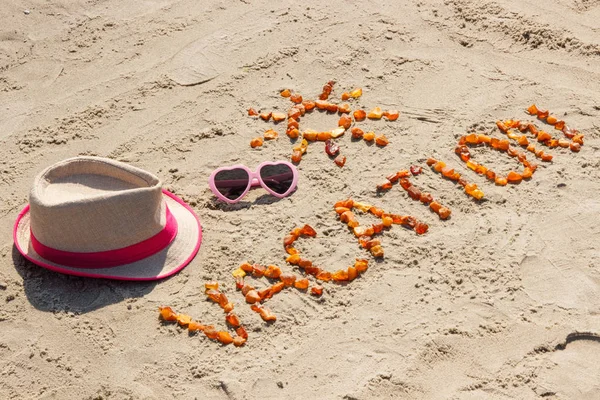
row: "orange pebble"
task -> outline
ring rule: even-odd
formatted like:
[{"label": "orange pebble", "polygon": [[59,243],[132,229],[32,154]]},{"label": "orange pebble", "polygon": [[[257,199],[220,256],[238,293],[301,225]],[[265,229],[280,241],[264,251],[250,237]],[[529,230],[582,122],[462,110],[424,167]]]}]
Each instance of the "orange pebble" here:
[{"label": "orange pebble", "polygon": [[316,276],[316,277],[318,280],[329,281],[332,279],[332,275],[330,272],[326,271],[320,271]]},{"label": "orange pebble", "polygon": [[252,148],[256,148],[262,146],[263,144],[263,139],[259,137],[255,137],[257,138],[252,139],[250,143],[250,145]]},{"label": "orange pebble", "polygon": [[357,98],[361,96],[362,96],[362,89],[360,88],[358,88],[350,92],[350,96],[353,98]]},{"label": "orange pebble", "polygon": [[581,145],[579,143],[573,142],[571,143],[570,144],[570,150],[573,152],[579,152],[581,148]]},{"label": "orange pebble", "polygon": [[375,138],[375,133],[373,132],[366,132],[368,133],[364,133],[363,138],[365,141],[369,142],[374,140]]},{"label": "orange pebble", "polygon": [[236,334],[241,337],[245,339],[248,339],[248,335],[247,332],[243,326],[241,326],[236,329]]},{"label": "orange pebble", "polygon": [[345,101],[351,98],[350,93],[346,92],[345,92],[343,93],[342,93],[341,97],[342,101]]},{"label": "orange pebble", "polygon": [[306,111],[312,111],[315,107],[316,106],[316,102],[311,100],[306,100],[308,101],[303,101],[302,103],[305,108]]},{"label": "orange pebble", "polygon": [[337,104],[329,103],[327,106],[327,111],[331,113],[336,113],[338,110],[338,106]]},{"label": "orange pebble", "polygon": [[231,312],[227,314],[225,318],[227,323],[228,323],[234,327],[239,327],[240,325],[240,321],[238,317],[233,313]]},{"label": "orange pebble", "polygon": [[380,107],[375,107],[367,114],[367,118],[372,119],[381,119],[382,115],[383,117],[383,112]]},{"label": "orange pebble", "polygon": [[522,175],[516,172],[512,171],[510,171],[507,176],[507,182],[512,183],[518,183],[522,181]]},{"label": "orange pebble", "polygon": [[278,122],[285,120],[287,117],[285,113],[279,112],[274,112],[273,111],[272,116],[273,121]]},{"label": "orange pebble", "polygon": [[383,246],[378,245],[371,247],[370,251],[373,256],[377,258],[385,256],[384,255],[384,251],[382,247]]},{"label": "orange pebble", "polygon": [[160,316],[163,320],[168,321],[177,321],[177,314],[170,308],[172,307],[159,307]]},{"label": "orange pebble", "polygon": [[261,301],[261,299],[256,290],[251,290],[246,294],[245,298],[246,302],[250,304],[254,304],[255,303]]},{"label": "orange pebble", "polygon": [[344,270],[339,270],[334,273],[333,272],[332,279],[335,281],[348,281],[348,272]]},{"label": "orange pebble", "polygon": [[217,340],[223,344],[227,345],[233,342],[233,338],[232,337],[227,331],[219,331],[217,334]]},{"label": "orange pebble", "polygon": [[302,103],[303,99],[301,95],[297,94],[294,94],[290,96],[290,100],[294,103],[298,104]]},{"label": "orange pebble", "polygon": [[264,134],[264,139],[269,140],[277,139],[278,135],[279,134],[275,131],[271,129],[268,129]]},{"label": "orange pebble", "polygon": [[366,271],[368,268],[368,261],[365,259],[356,259],[354,267],[357,271],[358,273],[362,273]]},{"label": "orange pebble", "polygon": [[339,120],[337,125],[346,129],[350,128],[352,121],[351,117],[347,116],[348,115],[343,115]]},{"label": "orange pebble", "polygon": [[281,269],[277,266],[273,265],[269,265],[266,270],[264,274],[265,277],[273,279],[278,279],[281,275]]},{"label": "orange pebble", "polygon": [[532,104],[527,110],[530,115],[537,115],[538,111],[538,110],[535,104]]},{"label": "orange pebble", "polygon": [[254,116],[258,115],[258,112],[253,108],[249,108],[247,111],[249,116]]},{"label": "orange pebble", "polygon": [[233,342],[234,346],[239,347],[243,346],[247,340],[239,336],[235,336],[237,337],[233,338]]},{"label": "orange pebble", "polygon": [[318,285],[317,286],[313,286],[311,289],[311,295],[316,296],[321,296],[323,292],[323,287]]},{"label": "orange pebble", "polygon": [[283,284],[287,287],[293,286],[296,280],[296,276],[294,274],[288,273],[284,273],[286,274],[281,274],[279,278]]},{"label": "orange pebble", "polygon": [[206,293],[207,297],[212,301],[216,303],[219,303],[221,293],[220,292],[216,290],[210,289],[211,290],[207,290]]},{"label": "orange pebble", "polygon": [[260,114],[260,118],[264,120],[264,121],[268,121],[271,117],[272,113],[270,112],[266,113],[266,112]]},{"label": "orange pebble", "polygon": [[218,337],[218,332],[213,328],[215,327],[211,325],[209,326],[205,326],[204,333],[209,339],[217,339]]},{"label": "orange pebble", "polygon": [[378,146],[382,146],[383,147],[390,143],[386,136],[382,134],[381,136],[376,137],[375,141]]},{"label": "orange pebble", "polygon": [[507,185],[507,179],[502,177],[496,177],[495,182],[496,185],[503,186]]},{"label": "orange pebble", "polygon": [[389,121],[393,121],[397,120],[399,116],[399,112],[396,110],[391,110],[384,113],[384,115],[388,120]]},{"label": "orange pebble", "polygon": [[[218,282],[214,281],[208,281],[210,282],[206,282],[204,286],[205,286],[205,293],[209,290],[218,290],[219,285]],[[243,263],[242,265],[244,265]]]},{"label": "orange pebble", "polygon": [[306,290],[309,286],[309,282],[307,278],[303,278],[303,279],[296,280],[294,283],[294,287],[301,290]]},{"label": "orange pebble", "polygon": [[280,95],[285,98],[289,98],[291,95],[291,91],[288,89],[284,89],[284,90],[280,92]]},{"label": "orange pebble", "polygon": [[366,116],[367,118],[367,114],[364,110],[360,109],[355,111],[354,110],[353,115],[354,119],[359,122],[365,120]]},{"label": "orange pebble", "polygon": [[339,104],[338,111],[340,113],[350,113],[351,111],[350,105],[348,103],[344,103],[340,105]]},{"label": "orange pebble", "polygon": [[352,267],[348,267],[347,274],[348,280],[351,281],[355,279],[358,275],[358,271],[357,270],[355,267],[351,266]]},{"label": "orange pebble", "polygon": [[298,138],[300,133],[298,129],[296,128],[291,128],[293,129],[288,129],[286,132],[287,136],[292,139],[296,139]]},{"label": "orange pebble", "polygon": [[191,321],[188,325],[188,331],[191,332],[202,331],[204,330],[205,326],[197,322]]},{"label": "orange pebble", "polygon": [[334,160],[335,164],[339,166],[339,167],[343,167],[344,166],[346,161],[346,157],[342,155],[338,155]]}]

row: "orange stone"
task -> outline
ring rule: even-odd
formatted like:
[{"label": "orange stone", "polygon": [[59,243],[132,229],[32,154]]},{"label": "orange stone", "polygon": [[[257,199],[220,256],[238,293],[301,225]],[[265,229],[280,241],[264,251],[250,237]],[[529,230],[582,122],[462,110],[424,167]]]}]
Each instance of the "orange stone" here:
[{"label": "orange stone", "polygon": [[233,326],[234,327],[239,327],[240,325],[240,321],[237,315],[231,312],[227,314],[225,318],[227,323]]},{"label": "orange stone", "polygon": [[264,274],[265,277],[273,279],[278,279],[281,275],[281,269],[277,266],[273,265],[269,265],[266,270]]},{"label": "orange stone", "polygon": [[357,98],[361,96],[362,96],[362,89],[360,88],[356,88],[350,92],[350,96],[353,98]]},{"label": "orange stone", "polygon": [[570,145],[570,150],[573,152],[579,152],[581,148],[581,145],[579,143],[573,142]]},{"label": "orange stone", "polygon": [[365,141],[369,142],[374,140],[375,138],[375,133],[373,132],[366,132],[368,133],[364,133],[363,138]]},{"label": "orange stone", "polygon": [[241,337],[245,339],[248,339],[248,335],[247,332],[244,327],[241,326],[236,329],[236,334]]},{"label": "orange stone", "polygon": [[250,145],[252,148],[256,148],[262,146],[263,144],[263,139],[259,137],[255,137],[257,138],[252,139],[250,143]]},{"label": "orange stone", "polygon": [[294,103],[298,104],[302,103],[303,99],[301,95],[297,94],[294,94],[290,96],[290,100]]},{"label": "orange stone", "polygon": [[260,114],[260,118],[264,120],[264,121],[268,121],[271,117],[272,112],[265,112]]},{"label": "orange stone", "polygon": [[294,287],[300,290],[306,290],[309,286],[309,282],[307,278],[302,278],[304,279],[299,279],[294,282]]},{"label": "orange stone", "polygon": [[278,137],[278,133],[275,131],[271,129],[268,129],[264,134],[264,139],[269,140],[277,139]]},{"label": "orange stone", "polygon": [[344,166],[346,161],[346,157],[342,155],[338,155],[334,160],[335,164],[339,166],[339,167],[343,167]]},{"label": "orange stone", "polygon": [[353,127],[351,130],[351,132],[352,138],[356,139],[360,139],[363,138],[364,134],[364,131],[361,129],[357,127]]},{"label": "orange stone", "polygon": [[350,267],[348,267],[347,274],[348,281],[350,281],[354,280],[358,276],[358,272],[356,268],[352,266]]},{"label": "orange stone", "polygon": [[382,134],[381,136],[376,137],[375,141],[377,145],[383,147],[390,143],[386,136]]},{"label": "orange stone", "polygon": [[495,182],[496,185],[503,186],[507,185],[507,179],[502,177],[496,177]]},{"label": "orange stone", "polygon": [[384,116],[389,120],[387,121],[393,121],[397,120],[399,116],[399,112],[396,110],[390,110],[385,113],[384,112]]},{"label": "orange stone", "polygon": [[254,116],[258,115],[257,111],[253,108],[249,108],[247,111],[249,116]]},{"label": "orange stone", "polygon": [[245,295],[245,299],[247,303],[252,304],[261,301],[261,298],[256,290],[251,290]]},{"label": "orange stone", "polygon": [[383,115],[383,112],[380,107],[375,107],[367,114],[367,118],[372,119],[381,119]]},{"label": "orange stone", "polygon": [[332,274],[332,279],[335,281],[348,281],[348,272],[345,270],[339,270]]},{"label": "orange stone", "polygon": [[535,104],[532,104],[527,110],[530,115],[537,115],[538,111],[538,110]]},{"label": "orange stone", "polygon": [[338,111],[339,113],[343,113],[347,114],[351,112],[351,109],[349,104],[348,103],[344,103],[338,106]]},{"label": "orange stone", "polygon": [[219,331],[217,335],[217,340],[223,344],[227,345],[233,342],[233,339],[229,332],[225,331]]},{"label": "orange stone", "polygon": [[352,121],[351,117],[347,116],[348,115],[343,115],[339,120],[337,125],[346,129],[350,128]]},{"label": "orange stone", "polygon": [[289,98],[291,95],[291,91],[288,89],[284,89],[284,90],[280,92],[280,95],[285,98]]},{"label": "orange stone", "polygon": [[321,296],[323,293],[323,287],[318,285],[317,286],[313,286],[311,289],[311,295],[316,296]]},{"label": "orange stone", "polygon": [[356,259],[354,267],[357,271],[358,273],[362,273],[366,271],[368,268],[368,261],[365,259]]},{"label": "orange stone", "polygon": [[288,273],[284,273],[286,274],[281,274],[279,278],[283,284],[287,287],[293,286],[295,281],[296,281],[296,277],[294,274]]},{"label": "orange stone", "polygon": [[354,110],[353,115],[354,119],[359,122],[365,120],[367,114],[364,110],[360,109],[355,111]]},{"label": "orange stone", "polygon": [[311,100],[305,100],[307,101],[303,101],[302,103],[305,108],[306,111],[311,111],[315,108],[316,104],[316,102]]},{"label": "orange stone", "polygon": [[377,246],[373,246],[370,250],[371,253],[374,257],[379,258],[384,256],[384,251],[381,245],[375,245]]},{"label": "orange stone", "polygon": [[203,331],[205,328],[205,326],[197,322],[191,321],[188,325],[188,331],[191,332]]},{"label": "orange stone", "polygon": [[160,317],[161,318],[165,321],[177,321],[177,314],[173,311],[171,307],[159,307]]}]

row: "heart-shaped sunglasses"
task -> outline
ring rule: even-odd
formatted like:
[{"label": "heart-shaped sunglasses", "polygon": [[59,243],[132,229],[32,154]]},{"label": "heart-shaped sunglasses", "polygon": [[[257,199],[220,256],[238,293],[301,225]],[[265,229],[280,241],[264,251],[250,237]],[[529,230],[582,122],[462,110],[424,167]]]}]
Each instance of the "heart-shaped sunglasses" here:
[{"label": "heart-shaped sunglasses", "polygon": [[257,186],[261,186],[272,195],[277,197],[282,198],[288,195],[296,188],[298,177],[298,172],[294,165],[286,161],[278,161],[276,162],[263,162],[253,171],[243,165],[236,165],[229,167],[221,167],[212,172],[209,178],[209,184],[210,188],[217,198],[228,203],[236,203],[247,194],[251,187]]}]

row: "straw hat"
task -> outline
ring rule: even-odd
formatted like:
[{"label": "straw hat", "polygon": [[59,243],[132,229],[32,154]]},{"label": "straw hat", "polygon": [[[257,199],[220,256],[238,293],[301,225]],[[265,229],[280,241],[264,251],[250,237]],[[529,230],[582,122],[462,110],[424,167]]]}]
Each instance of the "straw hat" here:
[{"label": "straw hat", "polygon": [[173,194],[161,189],[161,181],[155,176],[145,171],[117,161],[96,157],[77,157],[65,160],[49,167],[36,177],[30,195],[30,203],[20,213],[15,223],[13,235],[16,248],[25,258],[42,267],[65,274],[125,280],[156,280],[172,275],[187,265],[197,253],[202,239],[201,223],[190,207]]}]

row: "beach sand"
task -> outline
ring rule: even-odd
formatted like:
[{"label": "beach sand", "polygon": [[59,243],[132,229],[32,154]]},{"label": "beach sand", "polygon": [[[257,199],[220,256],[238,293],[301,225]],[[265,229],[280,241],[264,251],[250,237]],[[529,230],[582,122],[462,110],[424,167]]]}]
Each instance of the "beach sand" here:
[{"label": "beach sand", "polygon": [[[600,303],[600,0],[551,0],[543,2],[508,0],[448,0],[340,2],[142,0],[133,3],[113,0],[73,1],[5,1],[0,9],[0,367],[0,399],[500,399],[599,399]],[[12,245],[12,225],[27,199],[34,176],[50,164],[75,155],[97,155],[127,162],[158,175],[168,189],[188,202],[201,218],[205,236],[197,258],[177,275],[160,282],[133,283],[63,276],[26,263]],[[391,143],[384,148],[351,140],[349,132],[337,140],[348,163],[341,169],[325,154],[323,142],[312,143],[299,166],[298,191],[279,201],[257,188],[235,206],[215,201],[206,179],[216,167],[242,163],[252,168],[266,160],[290,159],[292,144],[285,134],[285,123],[275,125],[247,116],[247,109],[287,111],[291,103],[278,94],[285,87],[314,100],[328,80],[336,80],[331,99],[338,101],[343,91],[364,88],[351,107],[399,109],[398,121],[364,121],[356,125],[386,135]],[[533,120],[523,111],[535,102],[586,135],[580,153],[538,146],[554,156],[553,162],[541,162],[532,180],[499,188],[468,169],[453,152],[459,136],[474,131],[505,139],[494,123],[500,119]],[[348,285],[325,284],[322,298],[288,289],[266,303],[279,319],[266,325],[236,291],[231,272],[245,261],[279,265],[286,271],[300,272],[286,263],[282,239],[292,228],[308,223],[318,231],[317,238],[297,241],[299,251],[330,272],[351,265],[357,256],[370,259],[370,270]],[[376,263],[332,210],[334,202],[350,197],[399,214],[411,214],[430,225],[424,236],[396,225],[381,236],[385,259]],[[157,307],[165,305],[224,330],[223,312],[204,297],[203,283],[218,280],[251,336],[244,347],[225,346],[158,319]],[[398,186],[379,196],[374,187],[391,173],[418,164],[425,172],[411,180],[452,209],[452,218],[442,221]],[[485,200],[478,202],[424,165],[427,157],[441,158],[484,191]],[[490,149],[475,149],[473,157],[501,174],[520,167],[517,161]],[[314,111],[301,118],[300,129],[335,129],[339,117]],[[252,150],[249,141],[272,127],[280,138]],[[358,215],[363,224],[375,222],[375,217]],[[537,120],[556,137],[561,133]]]}]

